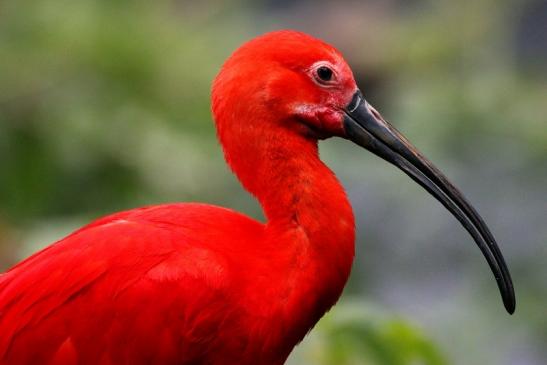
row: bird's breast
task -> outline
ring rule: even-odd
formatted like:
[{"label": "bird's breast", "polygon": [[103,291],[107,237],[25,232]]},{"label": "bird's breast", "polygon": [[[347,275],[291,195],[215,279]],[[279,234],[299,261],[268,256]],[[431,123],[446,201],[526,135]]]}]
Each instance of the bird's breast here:
[{"label": "bird's breast", "polygon": [[[329,241],[313,242],[314,237],[310,236],[303,227],[297,225],[292,228],[269,236],[269,241],[264,244],[265,249],[254,261],[254,265],[246,267],[246,278],[251,278],[242,299],[242,306],[246,314],[245,319],[248,339],[248,343],[261,348],[266,355],[284,354],[288,355],[295,345],[300,342],[321,317],[335,304],[342,292],[350,272],[353,255],[353,249],[343,251],[342,246],[353,246],[353,236],[349,234]],[[338,246],[338,253],[333,254],[332,249],[333,244]]]}]

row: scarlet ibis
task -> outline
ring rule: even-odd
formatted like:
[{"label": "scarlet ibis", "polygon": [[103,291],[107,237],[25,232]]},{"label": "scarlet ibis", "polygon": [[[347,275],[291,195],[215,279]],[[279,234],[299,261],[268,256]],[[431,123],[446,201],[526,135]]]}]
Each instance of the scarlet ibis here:
[{"label": "scarlet ibis", "polygon": [[507,312],[514,312],[515,300],[510,274],[494,239],[481,217],[454,186],[362,97],[349,67],[338,50],[324,42],[296,31],[277,31],[257,37],[241,46],[225,63],[212,86],[212,111],[226,160],[243,185],[261,204],[266,217],[265,224],[226,208],[194,203],[157,205],[117,213],[98,219],[23,261],[0,276],[0,365],[51,364],[167,364],[178,365],[283,364],[292,349],[338,299],[349,276],[354,254],[354,216],[342,185],[318,156],[318,141],[335,135],[350,140],[398,167],[435,197],[461,222],[482,251],[497,281]]}]

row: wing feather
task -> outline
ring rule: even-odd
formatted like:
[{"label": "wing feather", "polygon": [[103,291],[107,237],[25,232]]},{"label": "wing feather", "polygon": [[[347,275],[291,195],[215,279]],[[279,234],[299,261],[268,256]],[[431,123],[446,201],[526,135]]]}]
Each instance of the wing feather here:
[{"label": "wing feather", "polygon": [[[205,219],[213,207],[199,209],[182,205],[149,208],[121,213],[94,222],[18,264],[0,277],[0,364],[26,364],[43,363],[47,359],[72,358],[75,348],[81,364],[106,363],[124,363],[136,355],[129,352],[138,350],[140,357],[131,363],[146,363],[152,359],[180,358],[183,351],[185,359],[193,358],[191,344],[209,341],[220,313],[226,312],[225,307],[229,275],[223,258],[210,242],[216,236],[207,229]],[[220,216],[226,215],[225,209],[219,212],[214,211]],[[259,225],[245,218],[254,227]]]}]

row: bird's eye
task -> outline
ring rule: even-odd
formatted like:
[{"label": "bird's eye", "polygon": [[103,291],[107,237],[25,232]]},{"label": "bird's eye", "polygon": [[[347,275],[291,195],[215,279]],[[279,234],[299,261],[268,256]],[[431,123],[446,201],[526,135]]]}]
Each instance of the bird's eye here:
[{"label": "bird's eye", "polygon": [[332,69],[326,66],[322,66],[318,68],[317,68],[316,72],[318,80],[321,82],[325,83],[326,82],[330,82],[333,78],[333,73]]}]

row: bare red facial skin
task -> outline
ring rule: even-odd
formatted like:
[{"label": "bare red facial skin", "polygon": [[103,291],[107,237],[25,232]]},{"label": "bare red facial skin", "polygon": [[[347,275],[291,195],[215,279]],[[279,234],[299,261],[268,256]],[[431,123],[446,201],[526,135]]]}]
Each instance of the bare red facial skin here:
[{"label": "bare red facial skin", "polygon": [[301,106],[295,110],[298,120],[302,123],[304,128],[300,128],[312,138],[325,139],[334,136],[344,136],[345,132],[343,126],[343,121],[344,117],[343,112],[336,108],[323,106]]}]

